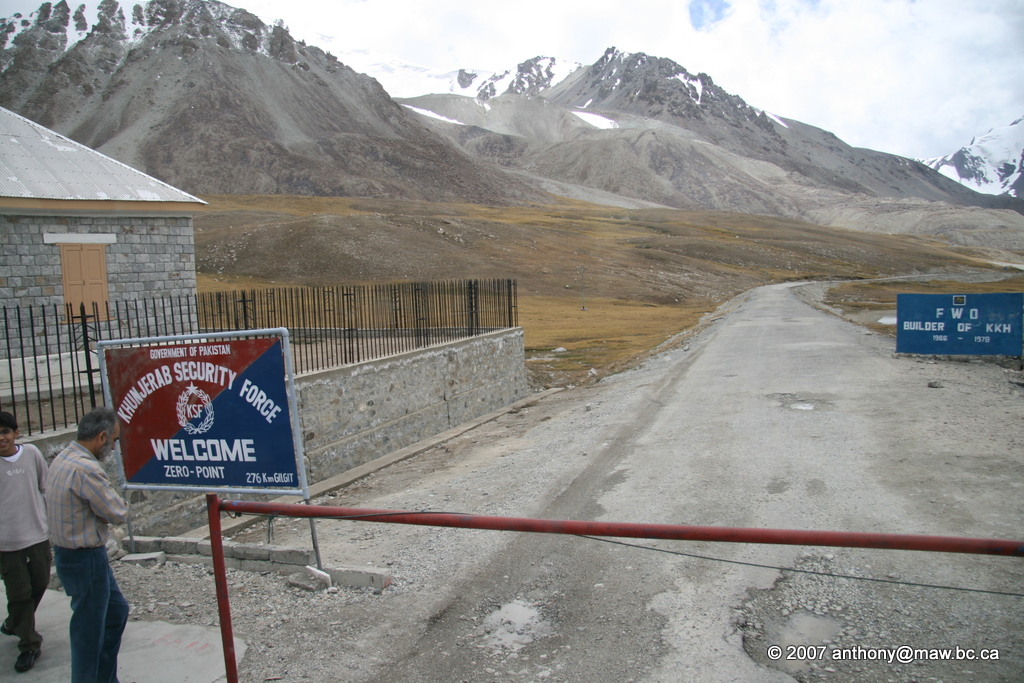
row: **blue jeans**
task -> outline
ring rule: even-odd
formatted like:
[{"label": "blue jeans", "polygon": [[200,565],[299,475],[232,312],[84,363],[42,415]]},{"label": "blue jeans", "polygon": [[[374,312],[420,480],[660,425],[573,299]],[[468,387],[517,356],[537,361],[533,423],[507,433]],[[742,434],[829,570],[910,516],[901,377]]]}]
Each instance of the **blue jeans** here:
[{"label": "blue jeans", "polygon": [[72,683],[117,683],[117,660],[122,636],[129,614],[129,605],[118,587],[109,563],[106,548],[68,549],[54,546],[54,566],[65,591],[71,598],[72,614],[69,627],[71,650]]}]

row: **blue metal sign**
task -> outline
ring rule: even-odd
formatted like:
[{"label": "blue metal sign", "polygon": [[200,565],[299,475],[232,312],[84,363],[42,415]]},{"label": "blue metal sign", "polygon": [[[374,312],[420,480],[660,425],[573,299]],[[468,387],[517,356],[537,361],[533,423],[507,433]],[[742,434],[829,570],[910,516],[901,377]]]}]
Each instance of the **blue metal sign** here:
[{"label": "blue metal sign", "polygon": [[931,294],[901,294],[897,296],[897,352],[934,355],[997,355],[1022,356],[1022,311],[1024,307],[1024,293],[989,293],[984,294],[935,295]]}]

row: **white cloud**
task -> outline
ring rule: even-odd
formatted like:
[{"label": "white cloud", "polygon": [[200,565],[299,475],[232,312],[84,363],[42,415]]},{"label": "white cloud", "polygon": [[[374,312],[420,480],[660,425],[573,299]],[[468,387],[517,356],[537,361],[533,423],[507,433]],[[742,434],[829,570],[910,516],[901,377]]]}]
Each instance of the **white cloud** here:
[{"label": "white cloud", "polygon": [[[294,34],[316,44],[316,33],[332,35],[353,49],[368,48],[440,69],[472,68],[501,71],[535,55],[557,56],[590,65],[610,46],[673,59],[692,72],[706,72],[722,87],[760,108],[830,130],[848,143],[911,156],[930,157],[949,153],[995,126],[1007,125],[1024,114],[1024,3],[1013,0],[697,0],[695,5],[673,0],[493,0],[486,3],[452,0],[232,0],[270,21],[282,17]],[[0,17],[9,7],[26,8],[22,0],[0,0]]]},{"label": "white cloud", "polygon": [[[830,130],[849,143],[911,156],[936,156],[950,152],[994,126],[1005,125],[1024,114],[1024,5],[1014,0],[926,0],[760,0],[701,0],[702,30],[695,29],[689,6],[669,0],[526,0],[479,3],[462,0],[369,0],[334,4],[328,16],[316,16],[317,25],[355,47],[369,47],[437,68],[506,69],[529,57],[545,54],[591,64],[610,46],[671,58],[692,72],[705,71],[721,86],[760,108]],[[286,6],[267,1],[267,13],[250,3],[250,8],[264,16],[312,4],[314,0],[296,0]],[[299,33],[301,22],[289,16],[286,20]]]},{"label": "white cloud", "polygon": [[[812,6],[798,0],[775,0],[773,12],[751,2],[737,3],[737,9],[708,35],[699,35],[682,59],[685,66],[707,71],[719,84],[756,105],[833,131],[849,143],[914,156],[947,154],[993,126],[1006,125],[1024,112],[1024,45],[1020,29],[1024,8],[1017,2],[985,2],[874,0],[824,0]],[[726,45],[744,46],[736,50],[721,50]]]}]

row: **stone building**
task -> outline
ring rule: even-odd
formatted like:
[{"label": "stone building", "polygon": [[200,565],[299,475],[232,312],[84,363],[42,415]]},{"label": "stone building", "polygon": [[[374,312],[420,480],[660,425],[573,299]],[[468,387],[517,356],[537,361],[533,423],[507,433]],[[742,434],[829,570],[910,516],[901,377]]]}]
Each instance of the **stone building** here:
[{"label": "stone building", "polygon": [[0,107],[0,299],[5,307],[59,306],[98,303],[101,311],[107,302],[194,294],[196,285],[192,213],[205,202]]}]

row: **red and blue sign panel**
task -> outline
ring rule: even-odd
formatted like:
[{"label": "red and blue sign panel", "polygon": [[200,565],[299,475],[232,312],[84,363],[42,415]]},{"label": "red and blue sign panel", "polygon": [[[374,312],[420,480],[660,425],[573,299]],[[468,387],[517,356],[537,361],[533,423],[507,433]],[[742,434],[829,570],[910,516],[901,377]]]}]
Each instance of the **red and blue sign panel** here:
[{"label": "red and blue sign panel", "polygon": [[153,486],[200,487],[209,490],[236,488],[283,489],[296,490],[300,487],[285,376],[285,361],[281,337],[244,339],[228,338],[153,346],[104,348],[106,372],[113,407],[121,422],[120,449],[127,483],[132,489]]},{"label": "red and blue sign panel", "polygon": [[985,293],[952,295],[922,294],[897,294],[897,352],[933,355],[995,355],[1022,356],[1022,310],[1024,306],[1024,293]]}]

